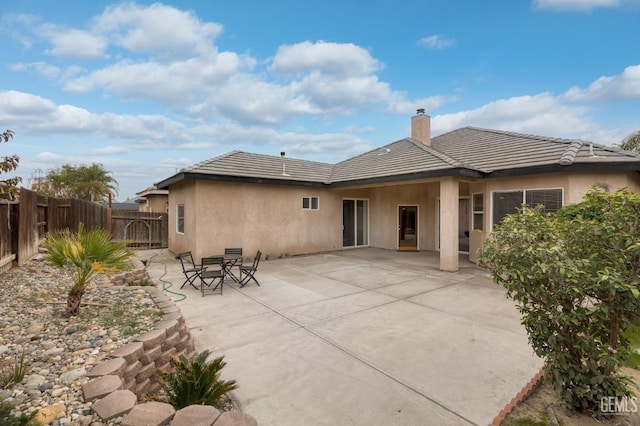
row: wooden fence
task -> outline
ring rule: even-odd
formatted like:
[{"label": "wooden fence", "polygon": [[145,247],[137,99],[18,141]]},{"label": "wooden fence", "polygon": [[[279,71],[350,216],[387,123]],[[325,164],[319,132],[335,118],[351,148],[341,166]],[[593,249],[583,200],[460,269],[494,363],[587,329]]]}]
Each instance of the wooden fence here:
[{"label": "wooden fence", "polygon": [[102,228],[108,230],[114,240],[127,241],[129,247],[148,248],[167,248],[168,239],[167,214],[120,210],[113,210],[107,207],[77,199],[62,199],[44,196],[21,187],[18,201],[0,200],[0,270],[8,269],[15,260],[20,265],[38,253],[38,248],[47,233],[65,229],[77,230],[79,224],[83,223],[86,229]]}]

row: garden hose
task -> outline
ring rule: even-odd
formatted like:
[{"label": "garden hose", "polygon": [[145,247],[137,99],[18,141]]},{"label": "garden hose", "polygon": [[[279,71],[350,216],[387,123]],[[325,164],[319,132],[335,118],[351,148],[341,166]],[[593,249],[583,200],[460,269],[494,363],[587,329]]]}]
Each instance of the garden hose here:
[{"label": "garden hose", "polygon": [[180,298],[172,302],[179,302],[187,298],[185,294],[177,292],[170,290],[173,285],[173,283],[162,278],[167,274],[167,266],[166,262],[154,261],[154,258],[162,253],[162,250],[157,253],[147,260],[147,263],[155,263],[162,264],[164,268],[162,275],[158,278],[161,283],[163,287],[163,291],[167,292],[180,297]]}]

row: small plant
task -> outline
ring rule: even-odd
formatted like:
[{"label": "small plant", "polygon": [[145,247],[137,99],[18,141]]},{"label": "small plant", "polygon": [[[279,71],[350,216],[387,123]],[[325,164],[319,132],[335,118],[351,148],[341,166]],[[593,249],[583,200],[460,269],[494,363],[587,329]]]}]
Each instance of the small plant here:
[{"label": "small plant", "polygon": [[133,254],[126,249],[126,242],[113,241],[107,231],[101,228],[86,231],[84,225],[80,223],[77,234],[73,234],[67,229],[59,232],[48,234],[45,246],[47,250],[46,259],[61,268],[67,269],[72,274],[73,284],[67,295],[67,311],[70,316],[78,316],[82,297],[90,281],[99,273],[113,272],[130,269],[128,260]]},{"label": "small plant", "polygon": [[37,415],[37,410],[27,414],[23,413],[18,416],[11,415],[12,410],[16,407],[16,404],[11,403],[7,401],[3,401],[2,397],[0,397],[0,426],[20,426],[34,424],[30,421]]},{"label": "small plant", "polygon": [[7,387],[15,383],[20,383],[23,379],[26,373],[27,367],[24,359],[25,357],[25,353],[24,348],[19,358],[16,358],[15,361],[6,366],[3,365],[2,369],[0,372],[0,382],[3,387]]},{"label": "small plant", "polygon": [[148,398],[152,400],[168,403],[178,410],[191,405],[210,405],[223,410],[228,398],[227,393],[237,388],[236,380],[224,381],[220,380],[220,372],[226,364],[221,356],[207,363],[210,352],[206,350],[189,359],[183,355],[171,357],[171,362],[172,371],[157,370],[158,381],[164,394],[155,395]]}]

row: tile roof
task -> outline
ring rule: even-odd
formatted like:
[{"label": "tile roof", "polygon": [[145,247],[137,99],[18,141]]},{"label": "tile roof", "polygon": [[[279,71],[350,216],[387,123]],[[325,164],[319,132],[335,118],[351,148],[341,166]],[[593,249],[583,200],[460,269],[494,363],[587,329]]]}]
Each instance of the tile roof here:
[{"label": "tile roof", "polygon": [[625,162],[640,163],[640,158],[633,153],[625,152],[613,147],[607,147],[583,141],[536,136],[504,131],[482,129],[471,127],[466,127],[432,138],[432,144],[434,148],[451,156],[475,168],[488,173],[496,171],[540,166],[561,165],[565,166],[580,163]]},{"label": "tile roof", "polygon": [[334,165],[330,164],[277,156],[273,156],[236,151],[231,152],[196,164],[181,170],[184,173],[193,173],[223,176],[229,176],[293,181],[326,182]]},{"label": "tile roof", "polygon": [[626,164],[633,170],[640,171],[640,157],[634,153],[579,140],[544,137],[511,132],[470,127],[463,128],[431,138],[431,147],[409,138],[402,139],[335,164],[326,163],[235,151],[195,164],[182,170],[177,174],[157,184],[160,189],[189,176],[194,178],[239,179],[253,179],[316,184],[345,184],[370,180],[409,178],[413,176],[445,176],[461,170],[480,176],[488,176],[497,172],[509,173],[522,172],[532,168],[551,167],[575,167],[587,165],[599,165],[618,170],[618,166]]}]

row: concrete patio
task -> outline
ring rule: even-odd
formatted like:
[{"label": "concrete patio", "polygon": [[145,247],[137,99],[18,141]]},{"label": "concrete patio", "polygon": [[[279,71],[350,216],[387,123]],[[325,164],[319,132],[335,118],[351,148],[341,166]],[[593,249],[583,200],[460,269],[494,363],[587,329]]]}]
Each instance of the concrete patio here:
[{"label": "concrete patio", "polygon": [[224,379],[236,379],[240,387],[234,393],[243,411],[255,417],[261,426],[316,425],[487,425],[539,370],[542,364],[529,347],[526,333],[519,322],[519,314],[500,287],[492,283],[487,272],[461,257],[459,273],[441,272],[438,268],[438,254],[430,252],[399,252],[370,248],[261,261],[257,275],[261,285],[250,284],[241,289],[236,283],[225,283],[224,295],[208,293],[204,298],[192,287],[179,288],[184,279],[178,262],[172,252],[155,250],[137,252],[139,257],[150,260],[148,270],[154,281],[163,283],[180,307],[199,350],[209,349],[215,356],[224,355],[228,365],[223,370]]}]

